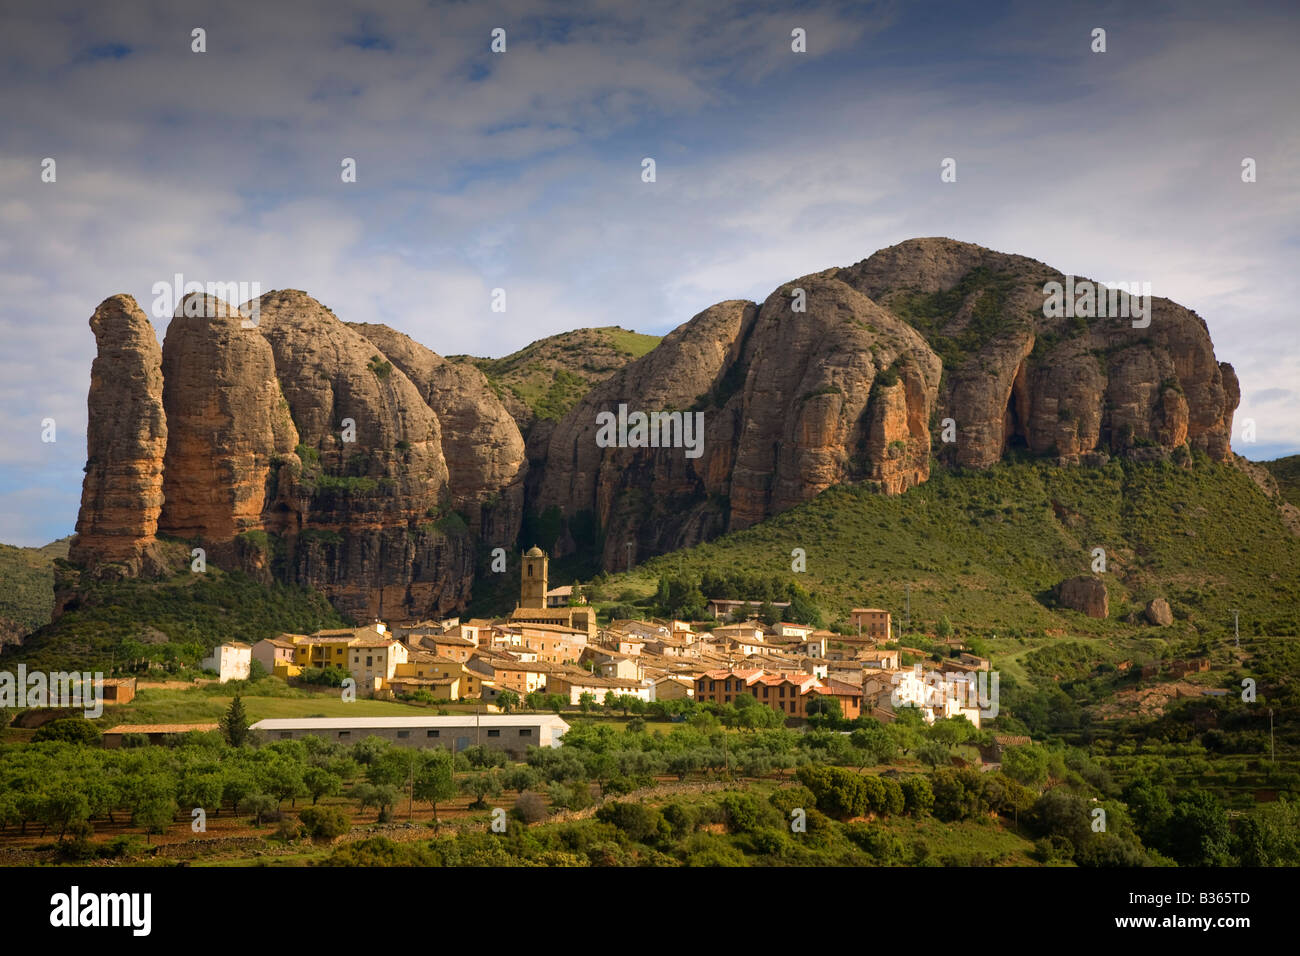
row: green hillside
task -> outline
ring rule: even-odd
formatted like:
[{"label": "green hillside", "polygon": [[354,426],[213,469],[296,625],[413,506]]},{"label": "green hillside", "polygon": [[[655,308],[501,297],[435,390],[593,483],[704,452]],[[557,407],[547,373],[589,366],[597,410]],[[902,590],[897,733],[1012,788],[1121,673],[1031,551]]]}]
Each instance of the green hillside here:
[{"label": "green hillside", "polygon": [[1284,499],[1293,505],[1300,507],[1300,455],[1294,455],[1272,461],[1260,462],[1273,476]]},{"label": "green hillside", "polygon": [[[609,600],[651,596],[661,574],[701,577],[705,571],[786,576],[809,590],[830,620],[843,620],[854,606],[884,607],[903,619],[909,585],[913,629],[931,630],[946,615],[960,632],[1008,637],[1047,632],[1092,636],[1131,634],[1203,640],[1221,638],[1232,629],[1232,608],[1239,609],[1242,634],[1300,635],[1300,540],[1284,529],[1273,504],[1242,471],[1200,458],[1187,470],[1168,463],[1139,464],[1115,461],[1102,468],[1058,467],[1042,461],[1005,462],[983,472],[936,469],[928,482],[898,497],[884,497],[859,487],[835,486],[814,500],[756,526],[680,552],[653,559],[631,572],[612,576],[599,592]],[[1110,619],[1102,621],[1055,607],[1054,589],[1063,578],[1090,572],[1094,547],[1106,549]],[[1153,628],[1140,621],[1141,608],[1153,597],[1166,597],[1176,618],[1171,628]],[[807,553],[807,573],[791,574],[791,551],[799,547]]]},{"label": "green hillside", "polygon": [[581,399],[592,386],[653,349],[661,337],[637,333],[614,326],[575,330],[540,339],[505,357],[494,359],[460,355],[447,357],[451,361],[473,364],[479,368],[496,388],[510,410],[525,428],[535,420],[558,420]]},{"label": "green hillside", "polygon": [[240,640],[251,643],[284,631],[300,633],[348,624],[321,595],[279,584],[264,585],[240,573],[226,573],[210,565],[204,575],[185,571],[159,583],[135,580],[91,585],[80,606],[34,633],[19,647],[8,647],[0,659],[0,670],[22,659],[30,666],[53,670],[69,668],[107,670],[126,661],[150,660],[179,667],[194,664],[221,640]]},{"label": "green hillside", "polygon": [[50,621],[53,602],[53,561],[58,558],[66,558],[71,538],[64,538],[40,548],[29,548],[0,545],[0,642],[19,639]]}]

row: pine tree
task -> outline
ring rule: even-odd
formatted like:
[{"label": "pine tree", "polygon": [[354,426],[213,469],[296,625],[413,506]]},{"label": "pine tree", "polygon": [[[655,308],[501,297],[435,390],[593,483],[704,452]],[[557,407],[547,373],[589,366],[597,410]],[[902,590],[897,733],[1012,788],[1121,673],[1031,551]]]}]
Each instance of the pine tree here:
[{"label": "pine tree", "polygon": [[220,722],[220,729],[227,742],[233,747],[241,746],[248,739],[249,727],[246,713],[240,697],[238,693],[233,699],[226,713]]}]

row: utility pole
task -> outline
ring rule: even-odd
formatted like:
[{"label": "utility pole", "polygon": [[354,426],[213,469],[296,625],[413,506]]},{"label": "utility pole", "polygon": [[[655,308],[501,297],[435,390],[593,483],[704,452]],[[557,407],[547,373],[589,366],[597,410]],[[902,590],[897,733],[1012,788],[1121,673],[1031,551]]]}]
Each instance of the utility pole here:
[{"label": "utility pole", "polygon": [[632,568],[633,550],[635,546],[635,542],[631,540],[627,541],[625,546],[627,551],[628,558],[627,559],[627,568],[629,572]]},{"label": "utility pole", "polygon": [[1240,648],[1239,631],[1239,611],[1235,609],[1233,610],[1234,620],[1234,638],[1236,647]]}]

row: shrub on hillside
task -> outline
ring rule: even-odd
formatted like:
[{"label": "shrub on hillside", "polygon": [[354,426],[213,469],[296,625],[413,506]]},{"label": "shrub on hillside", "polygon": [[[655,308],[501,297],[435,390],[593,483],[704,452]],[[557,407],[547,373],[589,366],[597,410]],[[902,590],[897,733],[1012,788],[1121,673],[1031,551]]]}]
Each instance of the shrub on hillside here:
[{"label": "shrub on hillside", "polygon": [[32,739],[33,742],[57,741],[78,744],[99,744],[103,736],[94,724],[82,717],[54,719],[37,729]]},{"label": "shrub on hillside", "polygon": [[299,820],[304,827],[308,836],[314,839],[327,840],[335,838],[347,832],[351,825],[351,818],[342,808],[330,806],[310,806],[299,812]]},{"label": "shrub on hillside", "polygon": [[924,816],[930,814],[934,805],[935,799],[932,788],[928,780],[924,776],[914,775],[903,779],[900,784],[904,799],[904,807],[907,814],[915,816]]},{"label": "shrub on hillside", "polygon": [[546,802],[542,796],[532,791],[525,790],[520,792],[515,802],[513,813],[517,819],[529,824],[538,822],[546,818],[548,812]]},{"label": "shrub on hillside", "polygon": [[769,801],[788,819],[792,811],[796,809],[808,810],[816,805],[816,797],[806,786],[797,785],[788,787],[784,787],[773,792]]},{"label": "shrub on hillside", "polygon": [[661,813],[639,802],[613,802],[603,806],[596,812],[596,817],[599,821],[613,825],[633,840],[639,842],[649,840],[658,833],[662,819]]}]

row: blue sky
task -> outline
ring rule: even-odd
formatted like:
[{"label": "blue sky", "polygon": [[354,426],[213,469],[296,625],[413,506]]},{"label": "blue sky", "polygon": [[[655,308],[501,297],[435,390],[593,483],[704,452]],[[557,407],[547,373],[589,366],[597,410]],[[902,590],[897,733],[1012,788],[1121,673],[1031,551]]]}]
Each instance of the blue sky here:
[{"label": "blue sky", "polygon": [[[95,345],[86,321],[103,297],[128,291],[148,310],[152,284],[182,271],[187,278],[305,289],[346,320],[390,323],[441,353],[505,354],[543,335],[592,324],[663,333],[722,298],[762,298],[786,279],[859,260],[906,237],[943,235],[1033,257],[1093,279],[1143,281],[1206,318],[1220,358],[1234,363],[1244,388],[1234,447],[1252,459],[1300,452],[1300,360],[1294,303],[1299,300],[1300,17],[1286,4],[1114,4],[610,3],[124,3],[38,3],[4,14],[0,60],[0,542],[38,545],[74,530],[85,451],[85,402]],[[939,183],[942,158],[958,160],[958,183]],[[1240,160],[1257,159],[1258,183],[1241,183]],[[807,30],[808,54],[790,52],[792,28]],[[488,51],[493,27],[507,30],[507,53]],[[1107,53],[1090,52],[1092,28],[1107,29]],[[507,289],[507,313],[490,312],[492,288]],[[207,53],[190,52],[192,28],[207,30]],[[42,158],[57,160],[57,183],[40,182]],[[357,183],[340,182],[342,158],[357,160]],[[641,183],[641,159],[656,159],[657,183]],[[57,442],[41,442],[42,419],[56,419]],[[1257,442],[1241,441],[1243,419],[1255,419]]]}]

